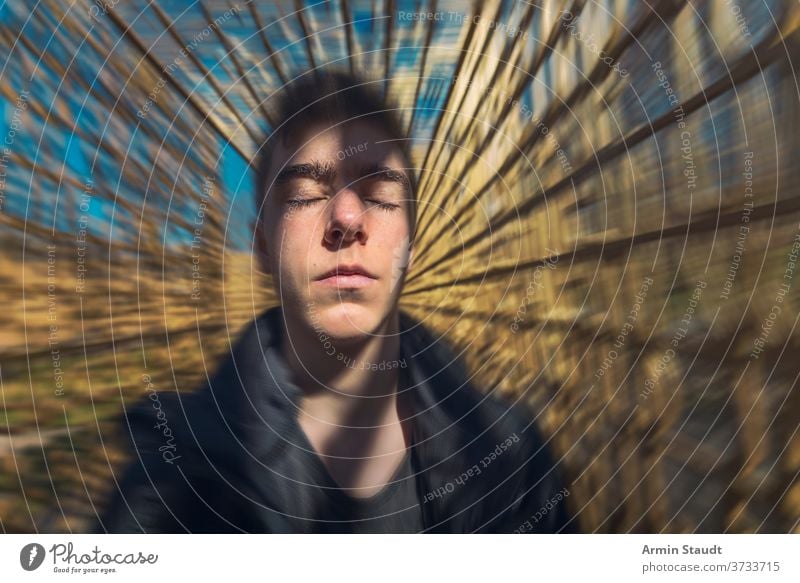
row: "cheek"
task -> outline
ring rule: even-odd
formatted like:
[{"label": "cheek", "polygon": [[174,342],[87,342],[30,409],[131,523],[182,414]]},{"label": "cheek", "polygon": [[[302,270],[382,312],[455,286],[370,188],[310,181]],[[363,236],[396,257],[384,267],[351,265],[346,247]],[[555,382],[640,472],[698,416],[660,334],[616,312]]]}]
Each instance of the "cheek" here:
[{"label": "cheek", "polygon": [[385,225],[380,229],[375,232],[378,238],[376,244],[384,250],[387,257],[395,257],[399,254],[406,255],[409,244],[409,233],[407,223],[394,222]]},{"label": "cheek", "polygon": [[322,232],[314,225],[314,221],[301,220],[295,221],[289,219],[284,221],[279,225],[274,238],[274,249],[280,250],[273,258],[274,265],[281,273],[294,279],[301,279],[305,273],[315,271],[316,266],[314,264],[316,253],[315,248],[322,237]]}]

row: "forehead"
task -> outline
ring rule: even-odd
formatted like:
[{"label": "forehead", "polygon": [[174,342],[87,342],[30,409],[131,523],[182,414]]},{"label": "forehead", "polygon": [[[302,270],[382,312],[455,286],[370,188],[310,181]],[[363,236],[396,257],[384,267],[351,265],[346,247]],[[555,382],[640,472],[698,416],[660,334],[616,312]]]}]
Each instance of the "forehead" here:
[{"label": "forehead", "polygon": [[340,170],[357,169],[369,164],[376,164],[403,169],[407,164],[402,151],[402,141],[392,140],[389,135],[378,123],[366,121],[351,121],[336,125],[316,123],[292,132],[284,142],[280,140],[275,144],[270,163],[270,176],[274,177],[283,168],[290,165],[317,161],[332,164]]}]

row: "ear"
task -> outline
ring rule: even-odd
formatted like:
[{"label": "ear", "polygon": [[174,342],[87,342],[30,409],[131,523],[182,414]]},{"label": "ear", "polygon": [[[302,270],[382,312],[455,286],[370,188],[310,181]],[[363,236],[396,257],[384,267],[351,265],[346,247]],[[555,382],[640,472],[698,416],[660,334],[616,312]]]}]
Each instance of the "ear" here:
[{"label": "ear", "polygon": [[253,226],[254,238],[254,250],[260,265],[262,271],[268,275],[272,275],[272,268],[269,253],[268,240],[265,223],[263,219],[257,218],[254,222]]}]

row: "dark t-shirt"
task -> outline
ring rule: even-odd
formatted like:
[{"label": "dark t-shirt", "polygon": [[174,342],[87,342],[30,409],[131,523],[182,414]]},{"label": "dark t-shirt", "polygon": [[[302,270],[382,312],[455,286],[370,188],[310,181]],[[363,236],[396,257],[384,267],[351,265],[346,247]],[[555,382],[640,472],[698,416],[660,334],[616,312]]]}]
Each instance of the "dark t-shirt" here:
[{"label": "dark t-shirt", "polygon": [[[417,533],[423,530],[423,522],[413,463],[413,457],[409,448],[394,474],[380,491],[367,498],[356,498],[344,492],[335,481],[296,420],[291,424],[293,436],[291,440],[293,444],[284,449],[284,458],[280,463],[291,476],[292,468],[302,477],[296,482],[308,488],[317,488],[323,493],[326,503],[305,509],[309,511],[308,519],[313,520],[320,531],[357,534],[394,533]],[[408,387],[405,371],[400,370],[398,385],[402,400],[402,391]]]},{"label": "dark t-shirt", "polygon": [[407,453],[394,475],[379,492],[367,498],[355,498],[342,491],[332,478],[320,459],[313,453],[301,452],[300,455],[306,456],[311,476],[325,494],[328,503],[318,508],[316,518],[324,531],[331,532],[372,534],[379,533],[419,533],[423,528],[421,510],[415,486],[415,482],[410,453]]}]

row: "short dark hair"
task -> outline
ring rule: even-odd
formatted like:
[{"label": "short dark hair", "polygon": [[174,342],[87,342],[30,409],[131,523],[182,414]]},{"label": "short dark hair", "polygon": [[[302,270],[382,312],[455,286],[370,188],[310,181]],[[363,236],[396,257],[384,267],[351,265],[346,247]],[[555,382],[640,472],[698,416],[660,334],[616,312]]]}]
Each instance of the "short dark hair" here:
[{"label": "short dark hair", "polygon": [[410,145],[395,108],[380,93],[378,87],[383,82],[366,80],[348,72],[338,71],[313,71],[297,78],[282,88],[276,102],[271,108],[276,114],[278,126],[272,129],[262,144],[257,154],[255,189],[256,211],[261,215],[268,184],[270,167],[277,144],[286,144],[289,137],[315,123],[321,123],[331,126],[345,121],[358,119],[380,126],[390,139],[395,140],[405,159],[408,167],[406,172],[410,180],[410,191],[408,207],[412,241],[416,228],[417,202],[417,183],[415,173],[411,167]]}]

